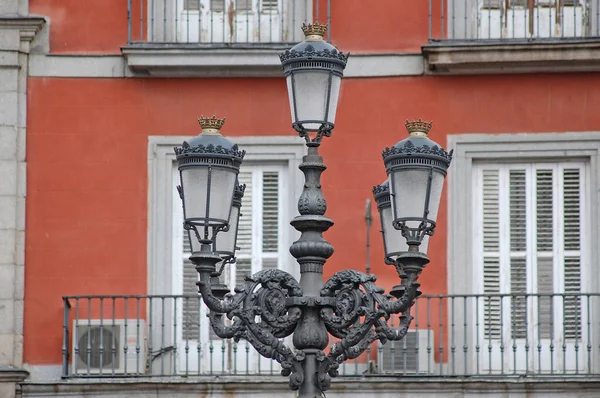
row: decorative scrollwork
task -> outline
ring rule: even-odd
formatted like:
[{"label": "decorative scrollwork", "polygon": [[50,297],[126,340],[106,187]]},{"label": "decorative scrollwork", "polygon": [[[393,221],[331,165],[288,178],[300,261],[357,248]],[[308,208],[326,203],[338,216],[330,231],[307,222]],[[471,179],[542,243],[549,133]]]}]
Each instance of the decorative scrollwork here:
[{"label": "decorative scrollwork", "polygon": [[336,303],[334,308],[322,308],[321,316],[330,334],[341,339],[332,345],[328,354],[321,358],[318,373],[318,379],[322,388],[328,386],[330,377],[336,377],[339,364],[349,359],[357,358],[375,341],[380,340],[384,343],[390,340],[401,340],[406,334],[412,318],[409,314],[400,316],[400,325],[397,329],[388,326],[387,321],[392,314],[408,313],[415,299],[419,295],[417,279],[419,273],[403,274],[403,284],[402,295],[397,298],[384,294],[383,290],[375,285],[376,276],[352,270],[344,270],[335,274],[326,282],[321,290],[321,297],[335,297]]},{"label": "decorative scrollwork", "polygon": [[414,145],[411,141],[407,141],[401,146],[386,147],[382,152],[382,156],[384,160],[390,156],[399,155],[405,155],[422,154],[439,156],[449,163],[452,161],[453,151],[448,152],[442,148],[437,145]]},{"label": "decorative scrollwork", "polygon": [[[286,302],[293,297],[302,297],[303,293],[298,283],[291,274],[277,269],[267,269],[245,278],[246,282],[241,286],[235,287],[235,294],[227,294],[222,301],[212,294],[210,278],[201,273],[201,280],[198,284],[201,296],[204,302],[210,310],[209,317],[212,328],[217,335],[222,338],[231,338],[237,341],[242,339],[247,341],[264,357],[274,359],[282,365],[282,375],[290,377],[290,389],[297,390],[305,379],[301,363],[304,359],[304,354],[301,350],[295,353],[280,339],[289,336],[294,330],[303,312],[297,306],[287,307]],[[230,326],[226,325],[223,318],[224,314],[232,321]],[[260,321],[255,320],[258,316]]]},{"label": "decorative scrollwork", "polygon": [[217,155],[227,155],[242,159],[245,155],[245,150],[239,150],[237,145],[233,145],[232,148],[227,148],[220,145],[199,145],[191,146],[188,142],[184,142],[181,147],[174,147],[175,155],[200,155],[204,154]]}]

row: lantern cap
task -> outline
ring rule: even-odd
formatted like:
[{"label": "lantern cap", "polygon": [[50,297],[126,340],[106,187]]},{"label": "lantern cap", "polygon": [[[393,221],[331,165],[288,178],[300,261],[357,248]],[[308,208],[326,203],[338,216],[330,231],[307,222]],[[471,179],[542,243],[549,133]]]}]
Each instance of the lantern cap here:
[{"label": "lantern cap", "polygon": [[201,116],[197,119],[203,131],[197,136],[183,143],[181,147],[174,147],[175,152],[178,157],[183,156],[212,157],[229,157],[236,162],[241,162],[245,154],[245,150],[239,150],[237,145],[221,135],[220,131],[226,119],[218,119],[216,116],[208,117]]},{"label": "lantern cap", "polygon": [[406,121],[405,126],[410,136],[390,147],[385,148],[382,152],[382,156],[385,163],[391,162],[395,159],[402,158],[426,157],[438,161],[446,168],[448,168],[452,159],[452,155],[453,151],[448,152],[438,144],[427,137],[432,126],[432,122],[428,122],[418,119],[419,120]]},{"label": "lantern cap", "polygon": [[372,191],[376,202],[379,207],[386,204],[390,204],[390,199],[389,180],[386,179],[383,183],[379,185],[373,186]]},{"label": "lantern cap", "polygon": [[212,135],[220,134],[220,130],[225,122],[225,118],[219,119],[214,115],[211,117],[205,117],[202,115],[197,119],[202,129],[201,134],[205,134]]},{"label": "lantern cap", "polygon": [[327,32],[328,28],[327,24],[320,24],[317,20],[314,24],[310,24],[303,23],[301,28],[304,34],[307,39],[318,40],[323,40],[323,38]]},{"label": "lantern cap", "polygon": [[327,30],[327,25],[322,25],[317,22],[313,24],[303,25],[302,29],[305,35],[305,40],[288,50],[279,54],[280,60],[285,71],[290,63],[293,69],[295,63],[305,61],[303,60],[329,62],[337,66],[334,70],[339,68],[340,72],[345,68],[349,54],[344,54],[331,44],[323,40],[323,36]]}]

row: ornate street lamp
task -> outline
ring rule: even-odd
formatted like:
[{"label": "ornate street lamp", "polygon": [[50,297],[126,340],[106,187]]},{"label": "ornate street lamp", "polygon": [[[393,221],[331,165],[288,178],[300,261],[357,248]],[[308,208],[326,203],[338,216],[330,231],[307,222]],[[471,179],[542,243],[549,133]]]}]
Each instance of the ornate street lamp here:
[{"label": "ornate street lamp", "polygon": [[[233,205],[235,178],[243,156],[234,145],[219,135],[219,146],[208,149],[205,139],[216,139],[204,127],[215,129],[218,119],[201,119],[204,134],[176,150],[180,164],[182,187],[180,191],[184,204],[186,226],[195,232],[190,237],[193,247],[201,246],[190,258],[199,274],[198,288],[203,301],[208,308],[211,327],[220,338],[245,339],[263,356],[281,363],[282,375],[290,377],[290,389],[299,391],[300,398],[317,398],[330,386],[330,378],[338,375],[338,366],[346,360],[357,358],[375,342],[404,339],[412,319],[410,310],[420,293],[417,280],[423,268],[429,261],[421,244],[426,236],[433,234],[443,180],[452,156],[426,137],[430,125],[420,120],[406,124],[411,137],[382,152],[390,183],[374,188],[382,221],[386,262],[394,265],[401,281],[387,295],[375,283],[375,276],[348,269],[338,272],[323,283],[323,265],[333,253],[333,246],[323,238],[323,233],[334,224],[325,214],[327,206],[321,187],[320,176],[326,168],[318,151],[322,138],[330,135],[333,125],[342,73],[347,57],[322,39],[327,27],[316,23],[303,27],[307,40],[280,56],[288,83],[293,126],[306,141],[308,152],[299,167],[306,180],[298,204],[299,214],[290,223],[302,236],[289,248],[299,265],[301,278],[298,283],[290,273],[277,269],[266,269],[246,278],[245,285],[236,287],[234,295],[219,280],[215,265],[234,253],[238,217]],[[218,185],[210,177],[217,166],[228,170],[220,174]],[[401,314],[398,327],[390,326],[388,320],[392,314]],[[330,335],[340,340],[326,351]],[[187,166],[199,169],[190,176],[183,174]],[[294,348],[290,348],[283,339],[291,334]],[[224,203],[212,204],[213,197],[218,197]],[[308,136],[310,131],[318,133],[313,137]],[[232,321],[226,325],[224,315]]]},{"label": "ornate street lamp", "polygon": [[433,123],[420,120],[414,121],[406,121],[405,125],[409,133],[409,137],[386,149],[382,153],[389,180],[393,226],[401,231],[409,246],[409,251],[417,251],[425,236],[433,234],[446,172],[450,164],[452,154],[447,152],[439,145],[426,137]]},{"label": "ornate street lamp", "polygon": [[332,45],[323,40],[327,30],[327,26],[316,23],[301,26],[305,36],[305,40],[281,54],[280,58],[286,79],[288,90],[291,114],[293,126],[301,136],[306,137],[308,131],[319,132],[318,136],[319,140],[322,135],[328,136],[334,127],[334,125],[342,78],[348,55],[340,52]]},{"label": "ornate street lamp", "polygon": [[[210,118],[201,116],[198,120],[202,129],[201,134],[186,142],[180,147],[174,148],[177,156],[181,185],[177,187],[183,203],[184,219],[184,226],[188,231],[192,253],[196,253],[202,251],[202,245],[209,245],[213,243],[218,232],[227,228],[232,210],[235,189],[237,185],[237,177],[245,152],[239,151],[237,146],[219,134],[225,119]],[[207,246],[205,252],[211,249]]]}]

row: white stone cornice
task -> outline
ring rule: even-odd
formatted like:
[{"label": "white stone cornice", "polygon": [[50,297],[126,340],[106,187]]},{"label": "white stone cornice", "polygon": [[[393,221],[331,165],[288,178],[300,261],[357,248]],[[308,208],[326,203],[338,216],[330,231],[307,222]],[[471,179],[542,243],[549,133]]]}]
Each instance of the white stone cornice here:
[{"label": "white stone cornice", "polygon": [[18,30],[21,42],[31,43],[37,34],[42,28],[46,22],[45,18],[40,16],[0,16],[0,29]]}]

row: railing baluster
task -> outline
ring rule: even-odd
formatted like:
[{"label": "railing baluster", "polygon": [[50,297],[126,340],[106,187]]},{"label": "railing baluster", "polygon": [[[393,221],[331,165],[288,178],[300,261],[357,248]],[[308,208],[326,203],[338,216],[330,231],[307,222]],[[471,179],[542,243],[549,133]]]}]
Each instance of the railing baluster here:
[{"label": "railing baluster", "polygon": [[550,318],[549,316],[550,322],[550,358],[551,370],[551,374],[554,374],[554,297],[550,295]]},{"label": "railing baluster", "polygon": [[[542,323],[541,314],[540,307],[541,309],[541,302],[543,298],[538,295],[535,295],[536,299],[537,309],[537,325],[538,323],[537,331],[537,335],[538,343],[537,341],[538,357],[538,373],[541,373],[542,346],[541,329],[543,325]],[[552,300],[552,297],[549,298]]]},{"label": "railing baluster", "polygon": [[475,349],[476,361],[476,374],[479,375],[480,371],[480,344],[479,339],[480,335],[479,328],[479,316],[480,318],[479,309],[479,296],[475,296],[475,310],[476,332],[476,345]]},{"label": "railing baluster", "polygon": [[136,337],[136,374],[138,374],[142,373],[140,370],[140,352],[141,354],[140,337],[140,297],[136,297]]},{"label": "railing baluster", "polygon": [[[190,347],[189,342],[190,326],[189,297],[185,297],[185,312],[186,316],[185,325],[186,334],[185,339],[185,372],[186,378],[189,374],[189,355]],[[199,340],[198,343],[199,346]]]},{"label": "railing baluster", "polygon": [[86,359],[87,375],[91,374],[90,373],[91,351],[91,299],[92,298],[88,297],[87,302],[88,306],[87,315],[87,340]]},{"label": "railing baluster", "polygon": [[[420,367],[419,352],[420,348],[419,341],[419,300],[417,299],[414,306],[415,310],[415,323],[416,341],[414,351],[415,349],[415,356],[416,360],[415,363],[415,373],[418,374],[420,373]],[[370,361],[370,357],[369,355],[369,359]]]},{"label": "railing baluster", "polygon": [[149,297],[149,302],[148,309],[149,307],[148,322],[148,371],[152,376],[153,370],[153,362],[154,358],[153,345],[153,303],[154,305],[153,297]]},{"label": "railing baluster", "polygon": [[455,353],[456,349],[455,344],[455,298],[453,295],[450,300],[451,308],[450,307],[451,315],[450,313],[451,321],[451,362],[452,362],[451,367],[451,372],[453,375],[456,374],[455,363]]},{"label": "railing baluster", "polygon": [[[202,368],[201,359],[202,348],[201,340],[202,342],[201,325],[201,310],[202,302],[199,294],[196,297],[198,310],[197,311],[198,320],[197,321],[197,358],[197,372],[200,376]],[[211,356],[212,358],[212,353]]]},{"label": "railing baluster", "polygon": [[165,300],[164,296],[160,296],[161,310],[161,322],[160,345],[160,350],[159,352],[161,363],[160,367],[161,371],[161,375],[165,375],[164,366],[165,340],[164,342],[165,334]]},{"label": "railing baluster", "polygon": [[62,368],[63,377],[67,377],[69,372],[68,371],[68,362],[69,356],[68,352],[69,342],[69,315],[70,303],[68,297],[63,297],[63,340],[62,353],[63,357]]},{"label": "railing baluster", "polygon": [[505,296],[501,294],[500,299],[500,358],[501,370],[501,374],[504,375],[504,347],[505,349],[504,342],[505,342],[504,335],[504,302]]},{"label": "railing baluster", "polygon": [[440,363],[439,367],[440,375],[443,375],[444,350],[443,345],[443,335],[444,337],[443,328],[443,296],[439,296],[439,348],[438,346],[439,352],[439,359]]},{"label": "railing baluster", "polygon": [[144,0],[139,0],[140,8],[139,13],[140,11],[140,19],[139,17],[140,29],[139,42],[144,42],[144,38],[143,29],[144,21],[143,17],[144,13]]},{"label": "railing baluster", "polygon": [[431,41],[432,39],[432,1],[430,0],[428,0],[428,41]]},{"label": "railing baluster", "polygon": [[99,353],[99,375],[102,376],[103,368],[104,365],[103,362],[104,347],[103,343],[104,339],[103,316],[103,298],[101,297],[99,298],[100,304],[100,332]]},{"label": "railing baluster", "polygon": [[115,365],[117,356],[116,339],[113,337],[116,336],[116,298],[114,295],[112,298],[112,304],[111,317],[112,321],[111,328],[112,336],[113,336],[111,344],[111,374],[114,375],[115,373]]},{"label": "railing baluster", "polygon": [[468,336],[467,310],[468,306],[467,305],[468,297],[463,295],[463,332],[462,330],[463,336],[463,351],[464,371],[464,375],[468,375],[468,366],[467,368],[468,360],[468,347],[467,334]]},{"label": "railing baluster", "polygon": [[590,295],[586,293],[586,315],[587,331],[586,335],[587,345],[587,372],[585,373],[592,374],[591,354],[592,356],[591,333],[591,329],[590,306]]},{"label": "railing baluster", "polygon": [[173,375],[177,375],[177,340],[178,336],[177,331],[177,320],[178,316],[177,303],[177,297],[173,297],[173,336],[174,334],[173,343],[172,359],[173,365]]},{"label": "railing baluster", "polygon": [[328,0],[327,3],[327,20],[328,30],[327,34],[328,42],[330,42],[332,41],[331,36],[332,38],[331,10],[331,0]]},{"label": "railing baluster", "polygon": [[128,333],[128,297],[124,297],[124,330],[125,340],[123,344],[124,358],[123,364],[124,366],[124,373],[127,374],[128,372],[128,365],[127,367],[128,360],[128,337],[127,339]]},{"label": "railing baluster", "polygon": [[131,43],[132,41],[132,0],[128,0],[127,5],[128,25],[128,43]]},{"label": "railing baluster", "polygon": [[427,297],[427,328],[428,332],[427,339],[427,355],[428,361],[427,368],[428,374],[432,373],[432,367],[431,360],[433,349],[432,350],[431,331],[432,331],[431,324],[431,297]]},{"label": "railing baluster", "polygon": [[566,319],[566,306],[565,299],[566,301],[566,296],[565,294],[561,294],[562,304],[562,347],[563,359],[562,364],[563,370],[563,374],[566,374],[567,363],[566,358],[567,345],[566,344],[566,330],[567,326]]},{"label": "railing baluster", "polygon": [[80,341],[79,336],[79,297],[75,297],[75,325],[73,333],[74,333],[74,345],[73,372],[74,374],[78,373],[78,364],[80,351],[79,342]]}]

